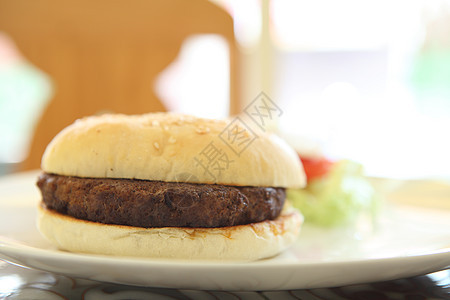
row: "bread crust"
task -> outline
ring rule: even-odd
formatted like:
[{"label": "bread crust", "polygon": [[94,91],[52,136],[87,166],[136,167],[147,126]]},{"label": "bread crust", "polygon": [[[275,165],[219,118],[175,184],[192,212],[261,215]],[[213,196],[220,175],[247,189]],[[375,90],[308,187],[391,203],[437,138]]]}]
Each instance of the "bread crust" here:
[{"label": "bread crust", "polygon": [[291,209],[285,210],[277,219],[244,225],[216,228],[184,228],[178,227],[146,228],[118,225],[110,225],[76,219],[45,208],[42,204],[38,210],[38,227],[41,233],[51,242],[61,249],[75,252],[121,256],[181,259],[244,261],[251,261],[274,256],[287,248],[297,239],[303,219],[298,211]]},{"label": "bread crust", "polygon": [[[151,113],[142,115],[107,115],[88,117],[77,121],[59,133],[47,147],[42,160],[42,168],[45,172],[69,176],[107,178],[126,178],[173,182],[185,181],[184,182],[241,186],[255,186],[297,188],[305,185],[305,176],[297,154],[283,141],[274,135],[259,131],[244,131],[239,143],[246,141],[251,141],[245,149],[237,150],[238,144],[227,142],[229,121],[218,121],[171,113]],[[206,155],[211,153],[206,151],[216,150],[220,151],[213,166]],[[206,163],[210,163],[210,170],[205,169]]]}]

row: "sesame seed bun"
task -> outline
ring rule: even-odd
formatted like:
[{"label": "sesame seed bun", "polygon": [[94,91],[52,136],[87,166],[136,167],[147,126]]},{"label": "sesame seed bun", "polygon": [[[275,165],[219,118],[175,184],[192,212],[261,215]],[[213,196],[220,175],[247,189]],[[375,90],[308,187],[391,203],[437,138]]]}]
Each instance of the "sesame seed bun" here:
[{"label": "sesame seed bun", "polygon": [[[184,115],[167,113],[153,113],[142,115],[107,115],[88,117],[77,121],[58,134],[48,146],[44,154],[41,166],[44,172],[70,176],[105,178],[125,178],[176,182],[181,181],[186,182],[246,186],[303,187],[305,183],[305,176],[298,156],[285,142],[276,136],[245,127],[245,123],[237,121],[232,124],[228,121],[204,119]],[[232,129],[241,131],[241,136],[233,137]],[[216,155],[216,160],[207,166],[212,154]]]},{"label": "sesame seed bun", "polygon": [[276,219],[245,225],[215,228],[186,228],[178,227],[146,228],[127,226],[102,224],[78,219],[39,206],[38,227],[45,237],[59,248],[74,252],[135,257],[148,257],[172,259],[251,261],[276,255],[291,245],[297,238],[304,218],[295,210],[286,210]]}]

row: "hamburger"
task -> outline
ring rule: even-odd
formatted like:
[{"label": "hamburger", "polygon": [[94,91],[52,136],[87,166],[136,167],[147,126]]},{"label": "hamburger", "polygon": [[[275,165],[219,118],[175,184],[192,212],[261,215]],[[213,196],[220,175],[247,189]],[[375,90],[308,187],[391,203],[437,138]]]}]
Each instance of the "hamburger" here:
[{"label": "hamburger", "polygon": [[[299,188],[305,185],[305,177],[299,157],[285,142],[273,135],[261,132],[254,134],[238,126],[233,134],[228,121],[204,119],[172,113],[151,113],[142,115],[128,115],[112,114],[88,117],[78,120],[60,132],[48,145],[42,159],[42,171],[37,184],[43,196],[38,211],[38,230],[51,242],[61,249],[75,252],[110,255],[164,258],[228,260],[255,260],[276,255],[291,245],[297,239],[303,219],[300,213],[286,204],[286,188]],[[243,142],[249,142],[239,153],[232,146],[242,146]]]}]

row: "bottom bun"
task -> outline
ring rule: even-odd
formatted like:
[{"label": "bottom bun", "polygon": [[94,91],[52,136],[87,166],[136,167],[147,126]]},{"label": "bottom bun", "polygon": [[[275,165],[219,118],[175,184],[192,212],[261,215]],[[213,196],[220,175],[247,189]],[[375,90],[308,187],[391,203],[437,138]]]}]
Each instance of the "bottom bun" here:
[{"label": "bottom bun", "polygon": [[51,242],[61,249],[75,252],[124,256],[164,258],[250,261],[270,257],[279,253],[294,243],[298,236],[303,219],[302,215],[297,211],[292,209],[286,210],[276,219],[245,225],[217,228],[183,228],[179,227],[147,228],[105,224],[77,219],[46,208],[39,205],[38,226],[41,233]]}]

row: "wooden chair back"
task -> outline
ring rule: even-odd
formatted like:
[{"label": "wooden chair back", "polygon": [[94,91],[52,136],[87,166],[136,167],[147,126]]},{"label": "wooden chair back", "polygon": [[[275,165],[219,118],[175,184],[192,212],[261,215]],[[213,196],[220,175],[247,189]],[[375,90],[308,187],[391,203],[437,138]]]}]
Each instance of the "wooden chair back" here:
[{"label": "wooden chair back", "polygon": [[132,114],[166,110],[154,91],[154,79],[176,58],[183,40],[194,34],[219,34],[228,41],[230,48],[230,101],[231,113],[238,113],[238,86],[237,48],[234,36],[232,17],[219,7],[207,0],[9,0],[0,0],[0,30],[11,36],[24,56],[32,63],[51,77],[54,84],[54,95],[39,121],[31,143],[29,155],[20,169],[29,169],[38,168],[45,147],[60,130],[78,118],[106,111]]}]

